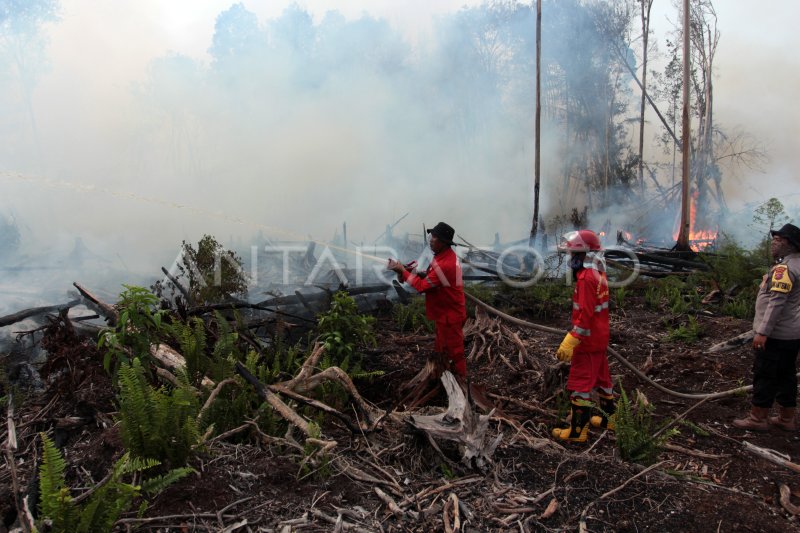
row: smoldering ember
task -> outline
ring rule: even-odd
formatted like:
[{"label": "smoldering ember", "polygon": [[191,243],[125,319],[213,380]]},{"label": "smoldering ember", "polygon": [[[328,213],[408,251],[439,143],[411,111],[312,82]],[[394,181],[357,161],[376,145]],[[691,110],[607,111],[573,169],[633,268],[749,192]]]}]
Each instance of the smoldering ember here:
[{"label": "smoldering ember", "polygon": [[0,532],[218,531],[222,532],[373,531],[781,532],[799,530],[800,492],[796,407],[800,314],[800,242],[794,85],[781,78],[794,67],[777,49],[793,49],[798,33],[775,27],[773,14],[800,15],[800,4],[786,0],[758,9],[699,0],[581,0],[386,2],[115,2],[113,8],[86,0],[0,1],[0,235],[0,401],[4,414],[0,471]]}]

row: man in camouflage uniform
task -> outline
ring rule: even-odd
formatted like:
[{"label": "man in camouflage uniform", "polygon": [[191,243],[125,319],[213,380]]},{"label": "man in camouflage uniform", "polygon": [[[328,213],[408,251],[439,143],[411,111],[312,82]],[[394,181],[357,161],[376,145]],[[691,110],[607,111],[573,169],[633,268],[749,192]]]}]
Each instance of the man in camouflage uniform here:
[{"label": "man in camouflage uniform", "polygon": [[[759,431],[766,431],[772,426],[788,431],[797,430],[795,418],[797,395],[796,361],[800,346],[800,228],[787,223],[780,230],[772,231],[771,252],[776,262],[762,281],[756,301],[753,328],[755,335],[753,342],[755,357],[753,369],[753,386],[752,409],[746,417],[732,421],[737,428]],[[774,401],[779,404],[779,415],[767,417]]]}]

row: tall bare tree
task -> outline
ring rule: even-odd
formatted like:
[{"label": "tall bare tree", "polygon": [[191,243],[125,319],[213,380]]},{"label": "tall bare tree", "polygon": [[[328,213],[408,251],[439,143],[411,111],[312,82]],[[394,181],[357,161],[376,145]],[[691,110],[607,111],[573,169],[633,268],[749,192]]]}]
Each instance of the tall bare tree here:
[{"label": "tall bare tree", "polygon": [[541,163],[540,159],[541,153],[541,142],[540,138],[541,128],[541,20],[542,16],[541,5],[541,0],[537,0],[536,29],[536,99],[535,122],[535,160],[534,203],[534,209],[532,225],[529,241],[529,245],[533,246],[538,232],[539,212],[540,174]]},{"label": "tall bare tree", "polygon": [[689,100],[690,78],[690,60],[691,56],[690,45],[690,0],[683,0],[682,10],[683,30],[683,37],[682,90],[683,97],[682,118],[682,178],[681,211],[679,231],[676,246],[678,250],[689,250],[690,219],[689,202],[690,176],[690,158],[691,154],[690,145],[691,141],[690,128],[690,104]]},{"label": "tall bare tree", "polygon": [[638,175],[640,190],[643,195],[644,191],[644,141],[645,119],[645,113],[647,101],[647,77],[648,55],[650,16],[653,0],[639,0],[640,6],[640,17],[642,33],[642,69],[641,90],[640,113],[639,141],[638,150]]},{"label": "tall bare tree", "polygon": [[698,124],[694,155],[693,173],[697,187],[699,205],[708,205],[708,196],[712,195],[720,209],[726,209],[726,204],[721,185],[721,173],[716,162],[714,137],[715,127],[713,119],[713,75],[714,60],[720,35],[717,26],[717,16],[711,0],[695,0],[690,9],[690,35],[694,74],[691,78]]}]

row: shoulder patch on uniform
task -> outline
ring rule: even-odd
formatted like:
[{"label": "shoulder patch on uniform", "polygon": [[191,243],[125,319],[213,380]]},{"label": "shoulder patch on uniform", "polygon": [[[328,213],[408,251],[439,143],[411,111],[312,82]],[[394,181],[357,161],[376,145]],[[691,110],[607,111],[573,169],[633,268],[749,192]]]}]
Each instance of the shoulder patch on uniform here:
[{"label": "shoulder patch on uniform", "polygon": [[786,265],[778,265],[773,269],[770,287],[770,291],[785,293],[792,291],[793,284],[787,272],[788,268]]}]

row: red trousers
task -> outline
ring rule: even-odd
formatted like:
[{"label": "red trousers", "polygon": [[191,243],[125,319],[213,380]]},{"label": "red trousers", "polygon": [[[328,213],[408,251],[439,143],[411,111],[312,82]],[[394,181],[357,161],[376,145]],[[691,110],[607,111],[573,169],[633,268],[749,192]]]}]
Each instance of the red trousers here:
[{"label": "red trousers", "polygon": [[456,374],[466,377],[466,363],[464,349],[463,321],[453,323],[446,321],[436,321],[435,326],[436,333],[435,346],[435,350],[440,353],[446,355],[451,362],[452,370]]},{"label": "red trousers", "polygon": [[605,350],[601,351],[584,352],[580,350],[580,345],[574,350],[569,375],[566,387],[568,391],[588,393],[597,388],[604,388],[608,389],[612,388],[607,355]]}]

